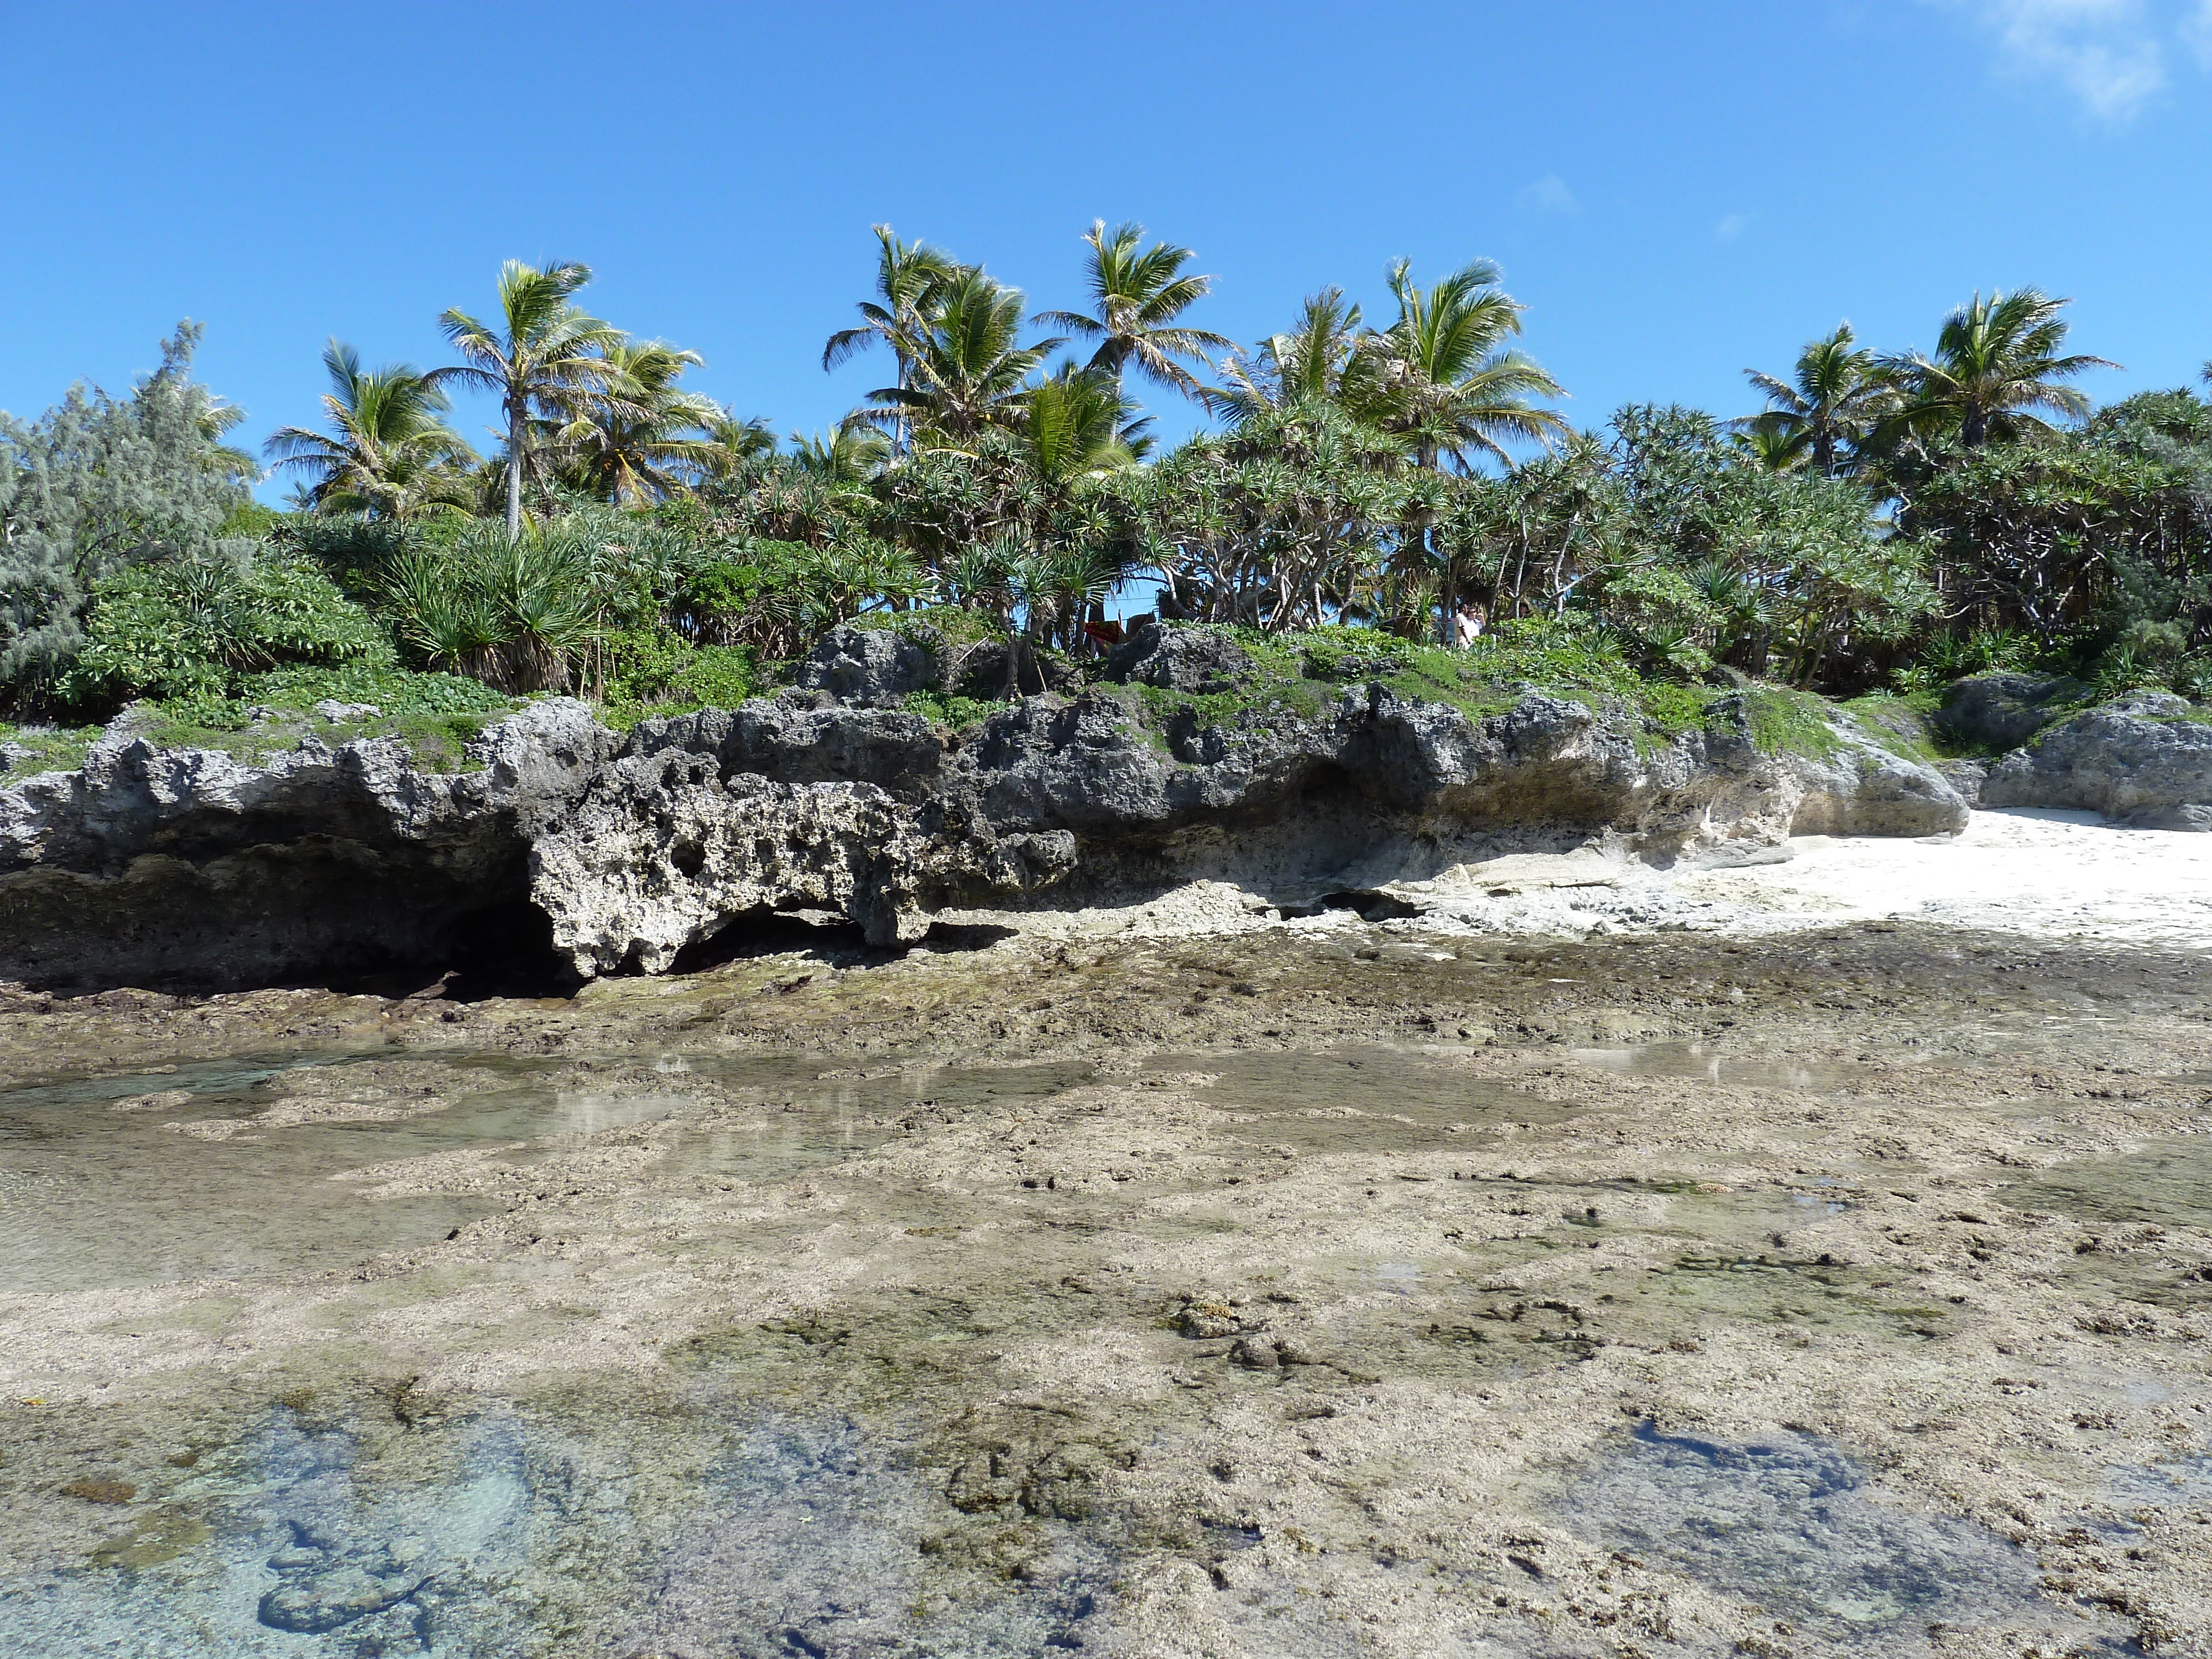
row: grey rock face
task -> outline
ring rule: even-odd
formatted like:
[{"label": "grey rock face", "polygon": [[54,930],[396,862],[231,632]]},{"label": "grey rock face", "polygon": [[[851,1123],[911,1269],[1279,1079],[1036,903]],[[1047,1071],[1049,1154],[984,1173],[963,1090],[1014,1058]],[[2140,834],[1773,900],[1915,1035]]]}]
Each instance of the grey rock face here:
[{"label": "grey rock face", "polygon": [[1934,723],[1956,744],[1997,751],[2009,750],[2025,743],[2059,716],[2059,706],[2083,694],[2080,683],[2061,677],[2002,672],[1978,675],[1955,683],[1947,691]]},{"label": "grey rock face", "polygon": [[[644,724],[621,739],[578,702],[544,699],[485,732],[461,775],[425,773],[390,738],[299,747],[252,765],[210,751],[162,751],[120,723],[78,774],[51,774],[0,789],[0,977],[107,983],[184,976],[236,984],[383,960],[428,960],[452,947],[461,922],[503,906],[522,914],[576,974],[665,970],[683,950],[752,912],[807,908],[845,915],[883,946],[913,941],[947,905],[1026,902],[1058,884],[1075,902],[1129,896],[1206,872],[1291,892],[1367,887],[1486,850],[1614,837],[1656,859],[1796,833],[1928,835],[1961,828],[1966,807],[1938,775],[1886,750],[1838,710],[1821,757],[1761,754],[1741,698],[1715,703],[1701,732],[1665,740],[1632,713],[1537,694],[1484,720],[1370,684],[1349,686],[1318,716],[1263,701],[1212,726],[1188,711],[1154,727],[1129,690],[1028,697],[954,737],[905,712],[803,693]],[[1140,634],[1129,668],[1170,684],[1206,684],[1243,656],[1222,636],[1172,629]]]},{"label": "grey rock face", "polygon": [[1155,618],[1141,623],[1129,639],[1109,653],[1104,666],[1105,678],[1118,682],[1137,682],[1188,693],[1201,693],[1232,684],[1251,672],[1250,656],[1230,637],[1215,629],[1162,622]]},{"label": "grey rock face", "polygon": [[916,642],[887,629],[864,629],[840,624],[825,634],[799,666],[794,681],[801,689],[824,691],[844,702],[865,705],[885,705],[937,684],[939,674],[937,652],[928,645]]},{"label": "grey rock face", "polygon": [[1982,787],[1981,804],[1989,806],[2056,807],[2092,811],[2140,828],[2212,831],[2212,726],[2184,699],[2163,692],[2138,692],[2075,715],[1992,765]]}]

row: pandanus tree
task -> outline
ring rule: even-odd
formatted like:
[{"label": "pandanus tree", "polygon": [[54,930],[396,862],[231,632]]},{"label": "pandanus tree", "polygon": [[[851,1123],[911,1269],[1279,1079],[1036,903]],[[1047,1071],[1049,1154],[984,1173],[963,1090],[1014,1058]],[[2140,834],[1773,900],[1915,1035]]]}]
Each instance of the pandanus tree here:
[{"label": "pandanus tree", "polygon": [[1954,434],[1966,450],[2051,429],[2037,410],[2077,419],[2088,413],[2090,400],[2077,388],[2062,384],[2091,368],[2119,367],[2100,357],[2062,353],[2069,326],[2058,314],[2070,300],[2050,297],[2033,288],[1975,297],[1945,320],[1933,358],[1915,352],[1891,360],[1890,367],[1906,391],[1905,418],[1915,432]]},{"label": "pandanus tree", "polygon": [[498,396],[506,434],[505,483],[507,532],[511,544],[521,535],[521,506],[526,482],[543,489],[551,483],[559,457],[555,434],[572,423],[589,394],[608,395],[619,371],[607,353],[625,342],[621,331],[591,316],[574,303],[574,295],[591,280],[591,270],[579,262],[556,262],[542,268],[508,260],[499,276],[500,313],[489,324],[456,308],[443,313],[441,327],[465,362],[431,372],[439,383],[453,380]]},{"label": "pandanus tree", "polygon": [[441,419],[450,405],[447,395],[432,377],[404,362],[365,370],[355,349],[332,338],[322,354],[331,389],[322,396],[326,431],[286,426],[270,435],[263,447],[277,469],[305,474],[307,500],[318,510],[404,520],[442,508],[465,509],[471,494],[462,469],[476,462],[474,452]]},{"label": "pandanus tree", "polygon": [[1845,321],[1831,334],[1808,343],[1799,355],[1789,381],[1753,370],[1745,371],[1751,386],[1768,399],[1767,410],[1739,423],[1753,453],[1772,470],[1790,470],[1808,460],[1822,477],[1834,477],[1846,466],[1850,453],[1899,404],[1898,377],[1872,351],[1858,347],[1850,325]]},{"label": "pandanus tree", "polygon": [[1176,319],[1211,290],[1212,277],[1183,270],[1194,256],[1189,249],[1162,241],[1143,249],[1144,228],[1131,222],[1108,231],[1102,219],[1086,233],[1088,281],[1095,307],[1093,314],[1057,310],[1041,313],[1032,321],[1098,343],[1086,368],[1120,384],[1130,368],[1153,382],[1196,398],[1203,389],[1180,359],[1200,358],[1209,350],[1229,350],[1233,343],[1218,334],[1182,325]]}]

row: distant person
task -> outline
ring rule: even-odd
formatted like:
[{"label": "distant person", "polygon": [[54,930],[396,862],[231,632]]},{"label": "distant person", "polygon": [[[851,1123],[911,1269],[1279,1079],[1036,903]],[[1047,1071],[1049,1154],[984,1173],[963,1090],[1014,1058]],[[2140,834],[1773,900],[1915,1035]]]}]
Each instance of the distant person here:
[{"label": "distant person", "polygon": [[1486,617],[1483,607],[1470,600],[1462,600],[1454,617],[1453,636],[1455,646],[1461,649],[1471,649],[1484,631]]}]

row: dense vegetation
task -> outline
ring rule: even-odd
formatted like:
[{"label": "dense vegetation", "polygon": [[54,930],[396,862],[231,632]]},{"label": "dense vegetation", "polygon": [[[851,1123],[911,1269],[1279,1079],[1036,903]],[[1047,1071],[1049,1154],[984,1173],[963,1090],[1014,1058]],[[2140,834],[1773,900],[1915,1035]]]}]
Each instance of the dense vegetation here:
[{"label": "dense vegetation", "polygon": [[[1750,375],[1764,409],[1729,420],[1679,407],[1625,407],[1600,430],[1571,430],[1550,405],[1561,390],[1519,346],[1522,310],[1481,261],[1424,286],[1402,261],[1389,270],[1389,312],[1375,323],[1336,289],[1313,296],[1288,331],[1243,349],[1189,322],[1210,288],[1188,250],[1097,224],[1086,238],[1087,311],[1041,311],[981,269],[879,228],[874,293],[822,354],[825,368],[861,353],[885,364],[885,384],[834,430],[788,441],[682,386],[696,354],[629,336],[583,309],[584,266],[507,266],[490,314],[445,313],[453,366],[373,368],[333,340],[322,424],[275,432],[264,457],[298,482],[289,512],[256,506],[257,459],[226,441],[242,417],[192,379],[193,328],[165,343],[161,368],[123,397],[80,386],[34,422],[0,416],[0,706],[17,720],[99,720],[134,699],[217,729],[330,699],[461,729],[520,696],[559,690],[600,700],[615,716],[739,700],[836,622],[927,614],[967,638],[1019,636],[1042,658],[1088,654],[1109,593],[1140,584],[1163,611],[1327,653],[1366,639],[1397,668],[1458,684],[1555,673],[1652,694],[1755,676],[1832,695],[1924,689],[1992,665],[2061,670],[2106,691],[2146,684],[2212,693],[2212,404],[2184,389],[2094,408],[2075,382],[2102,361],[2068,352],[2063,301],[2029,289],[1975,298],[1943,323],[1933,353],[1875,353],[1844,328],[1810,343],[1786,376]],[[497,398],[504,442],[480,458],[446,421],[456,386]],[[1211,418],[1205,433],[1162,453],[1139,395],[1194,399]],[[1459,672],[1427,651],[1463,601],[1486,607],[1492,629]]]}]

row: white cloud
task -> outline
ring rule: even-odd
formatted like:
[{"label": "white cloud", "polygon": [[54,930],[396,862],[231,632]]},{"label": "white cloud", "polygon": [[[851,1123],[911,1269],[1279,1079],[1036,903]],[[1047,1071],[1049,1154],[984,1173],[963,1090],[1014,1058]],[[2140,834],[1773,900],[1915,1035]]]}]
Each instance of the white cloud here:
[{"label": "white cloud", "polygon": [[2182,39],[2191,46],[2203,67],[2212,72],[2212,0],[2199,0],[2193,13],[2184,20],[2181,28]]},{"label": "white cloud", "polygon": [[1731,212],[1723,217],[1715,227],[1715,234],[1717,240],[1725,242],[1735,240],[1749,222],[1749,216],[1741,212]]},{"label": "white cloud", "polygon": [[[1526,210],[1548,214],[1571,215],[1579,211],[1579,204],[1569,186],[1556,173],[1551,173],[1522,188],[1514,198],[1516,205]],[[2207,5],[2212,5],[2212,0],[2207,0]]]},{"label": "white cloud", "polygon": [[2177,33],[2187,39],[2200,29],[2212,37],[2212,0],[2189,0],[2192,18],[2177,21],[2174,0],[1967,0],[1970,8],[1996,40],[1999,68],[2021,78],[2054,82],[2071,94],[2094,117],[2115,124],[2127,121],[2166,87],[2167,43]]}]

